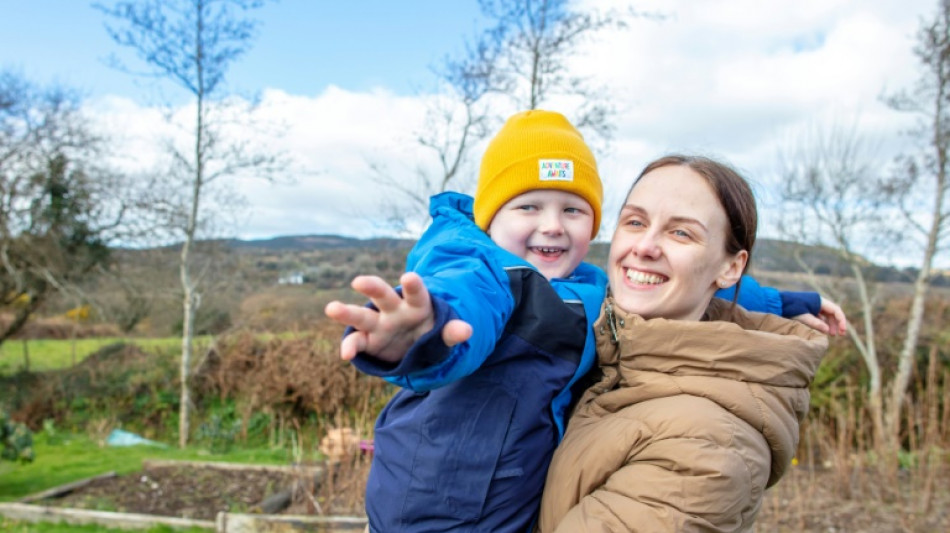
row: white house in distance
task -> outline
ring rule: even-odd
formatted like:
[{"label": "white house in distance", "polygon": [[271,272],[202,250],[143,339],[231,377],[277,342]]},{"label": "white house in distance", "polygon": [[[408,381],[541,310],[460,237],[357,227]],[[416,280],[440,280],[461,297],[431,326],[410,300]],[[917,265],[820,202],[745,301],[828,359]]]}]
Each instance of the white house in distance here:
[{"label": "white house in distance", "polygon": [[278,282],[279,285],[301,285],[305,283],[305,275],[301,272],[292,272],[279,277]]}]

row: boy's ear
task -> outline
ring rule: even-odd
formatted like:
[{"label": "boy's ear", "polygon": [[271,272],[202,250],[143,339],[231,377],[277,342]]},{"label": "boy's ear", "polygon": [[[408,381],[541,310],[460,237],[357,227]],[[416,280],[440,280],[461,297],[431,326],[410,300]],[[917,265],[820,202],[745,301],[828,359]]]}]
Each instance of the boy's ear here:
[{"label": "boy's ear", "polygon": [[726,288],[734,286],[740,279],[745,269],[749,256],[748,251],[742,250],[731,257],[727,257],[721,274],[716,280],[719,287]]}]

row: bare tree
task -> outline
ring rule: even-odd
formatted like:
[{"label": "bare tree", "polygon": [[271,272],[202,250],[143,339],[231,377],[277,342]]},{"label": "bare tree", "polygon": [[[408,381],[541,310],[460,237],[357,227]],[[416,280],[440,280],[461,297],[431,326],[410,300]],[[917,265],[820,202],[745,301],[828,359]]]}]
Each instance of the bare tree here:
[{"label": "bare tree", "polygon": [[609,28],[625,27],[627,18],[637,13],[606,12],[577,10],[570,0],[479,0],[482,13],[495,23],[481,38],[480,45],[488,51],[480,57],[493,63],[481,69],[489,78],[489,85],[496,92],[510,97],[518,110],[536,109],[559,97],[580,100],[580,104],[572,117],[574,124],[582,131],[593,132],[606,141],[613,136],[614,126],[610,119],[616,113],[605,87],[595,84],[591,79],[573,74],[570,70],[571,61],[580,53],[581,46],[594,38],[599,31]]},{"label": "bare tree", "polygon": [[473,80],[470,87],[446,84],[447,95],[436,96],[428,105],[424,128],[415,134],[415,142],[434,158],[437,166],[435,171],[424,164],[418,164],[412,171],[413,178],[407,180],[387,166],[376,161],[369,162],[376,183],[395,194],[382,202],[380,207],[387,226],[404,235],[417,234],[421,226],[427,218],[429,197],[447,190],[451,187],[464,188],[468,183],[463,173],[468,170],[467,165],[471,149],[489,135],[492,118],[488,114],[481,87],[476,86],[478,80]]},{"label": "bare tree", "polygon": [[123,187],[117,177],[97,164],[105,140],[94,133],[88,121],[80,112],[80,98],[75,92],[59,87],[43,89],[8,70],[0,74],[0,296],[0,306],[12,313],[13,319],[0,327],[0,343],[17,333],[53,292],[69,293],[79,300],[85,300],[80,287],[82,281],[95,269],[109,262],[108,242],[117,237],[124,210],[120,197]]},{"label": "bare tree", "polygon": [[[885,444],[886,429],[884,416],[883,385],[884,376],[893,374],[883,371],[875,337],[874,319],[877,307],[877,285],[867,272],[874,265],[866,258],[879,247],[895,241],[882,232],[880,220],[893,199],[875,161],[874,151],[860,135],[856,125],[849,127],[838,125],[826,129],[816,128],[788,145],[780,160],[781,190],[780,228],[786,238],[798,244],[794,250],[796,262],[809,274],[809,282],[815,290],[843,303],[856,296],[860,319],[848,332],[863,360],[869,375],[867,395],[875,439],[878,444]],[[806,251],[813,247],[832,250],[841,260],[850,275],[850,287],[843,287],[832,278],[818,276]]]},{"label": "bare tree", "polygon": [[950,0],[939,0],[936,14],[930,20],[922,20],[918,32],[915,53],[920,62],[921,72],[914,89],[891,96],[887,101],[894,109],[917,114],[920,120],[915,133],[921,145],[920,152],[901,157],[903,173],[892,184],[891,191],[898,197],[900,207],[911,229],[908,237],[922,246],[914,288],[904,341],[899,357],[899,368],[890,392],[891,404],[887,414],[888,425],[895,431],[899,428],[902,402],[907,389],[918,346],[929,284],[933,275],[934,260],[946,249],[947,232],[950,227],[950,203],[948,199],[948,150],[950,146]]},{"label": "bare tree", "polygon": [[[896,110],[916,113],[920,118],[914,134],[920,145],[919,152],[900,156],[890,176],[880,169],[870,152],[862,152],[856,132],[838,132],[818,139],[807,149],[793,153],[783,173],[785,229],[804,241],[832,246],[850,267],[860,302],[863,332],[852,331],[852,337],[869,370],[869,400],[877,442],[886,446],[892,466],[900,447],[901,422],[905,398],[914,368],[934,261],[946,248],[946,235],[950,221],[950,206],[948,202],[948,150],[950,146],[950,0],[940,0],[938,12],[933,19],[922,21],[915,50],[922,67],[921,76],[912,90],[890,96],[887,101]],[[921,252],[914,264],[916,272],[902,346],[896,357],[896,369],[882,369],[873,329],[874,304],[873,285],[864,272],[870,266],[864,255],[873,241],[888,242],[903,259],[914,257],[916,248]],[[896,240],[884,241],[887,230],[894,231]],[[887,385],[883,383],[884,375],[892,377]]]},{"label": "bare tree", "polygon": [[152,203],[182,240],[179,264],[183,308],[179,440],[181,448],[187,444],[190,430],[191,374],[195,317],[201,300],[200,281],[208,269],[197,264],[195,254],[201,244],[197,239],[215,214],[208,208],[214,192],[227,193],[227,187],[212,188],[220,180],[242,175],[269,178],[285,166],[280,155],[262,153],[249,139],[236,136],[234,124],[249,116],[247,109],[235,109],[236,101],[227,99],[225,83],[228,68],[246,52],[257,30],[258,21],[247,17],[247,13],[262,6],[262,0],[131,0],[117,2],[113,7],[95,6],[115,23],[106,27],[116,44],[133,50],[147,68],[146,74],[172,82],[187,92],[192,99],[193,113],[187,148],[170,141],[167,149],[173,163],[157,183],[172,183],[172,187],[161,191],[169,194],[150,198]]},{"label": "bare tree", "polygon": [[571,61],[581,53],[582,45],[594,39],[601,30],[624,27],[630,16],[656,16],[631,12],[578,11],[570,0],[479,0],[482,13],[491,23],[458,57],[447,57],[436,70],[440,84],[440,93],[429,100],[423,130],[415,135],[415,143],[435,158],[437,164],[421,164],[415,168],[413,180],[405,182],[390,168],[371,162],[375,182],[395,194],[382,201],[381,208],[390,226],[405,233],[415,233],[427,218],[429,196],[451,189],[463,190],[474,183],[474,173],[469,164],[472,150],[486,140],[512,109],[518,111],[535,109],[558,102],[570,102],[575,111],[569,114],[580,131],[596,136],[606,146],[614,132],[612,118],[615,113],[605,87],[595,84],[591,79],[571,73]]}]

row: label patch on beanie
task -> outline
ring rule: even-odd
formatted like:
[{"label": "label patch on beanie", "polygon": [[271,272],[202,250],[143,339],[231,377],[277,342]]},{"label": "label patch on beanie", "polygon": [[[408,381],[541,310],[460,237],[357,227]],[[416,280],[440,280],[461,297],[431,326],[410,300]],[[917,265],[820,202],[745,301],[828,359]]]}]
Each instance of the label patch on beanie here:
[{"label": "label patch on beanie", "polygon": [[574,177],[573,161],[569,160],[541,159],[539,162],[539,177],[540,181],[565,181],[572,182]]}]

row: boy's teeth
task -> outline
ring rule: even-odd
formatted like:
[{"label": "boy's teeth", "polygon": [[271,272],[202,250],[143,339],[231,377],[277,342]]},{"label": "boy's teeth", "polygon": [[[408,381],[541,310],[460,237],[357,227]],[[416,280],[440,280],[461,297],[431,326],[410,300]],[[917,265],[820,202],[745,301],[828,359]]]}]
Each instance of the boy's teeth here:
[{"label": "boy's teeth", "polygon": [[631,270],[627,270],[627,278],[635,283],[648,284],[660,284],[666,280],[662,277],[657,275]]}]

